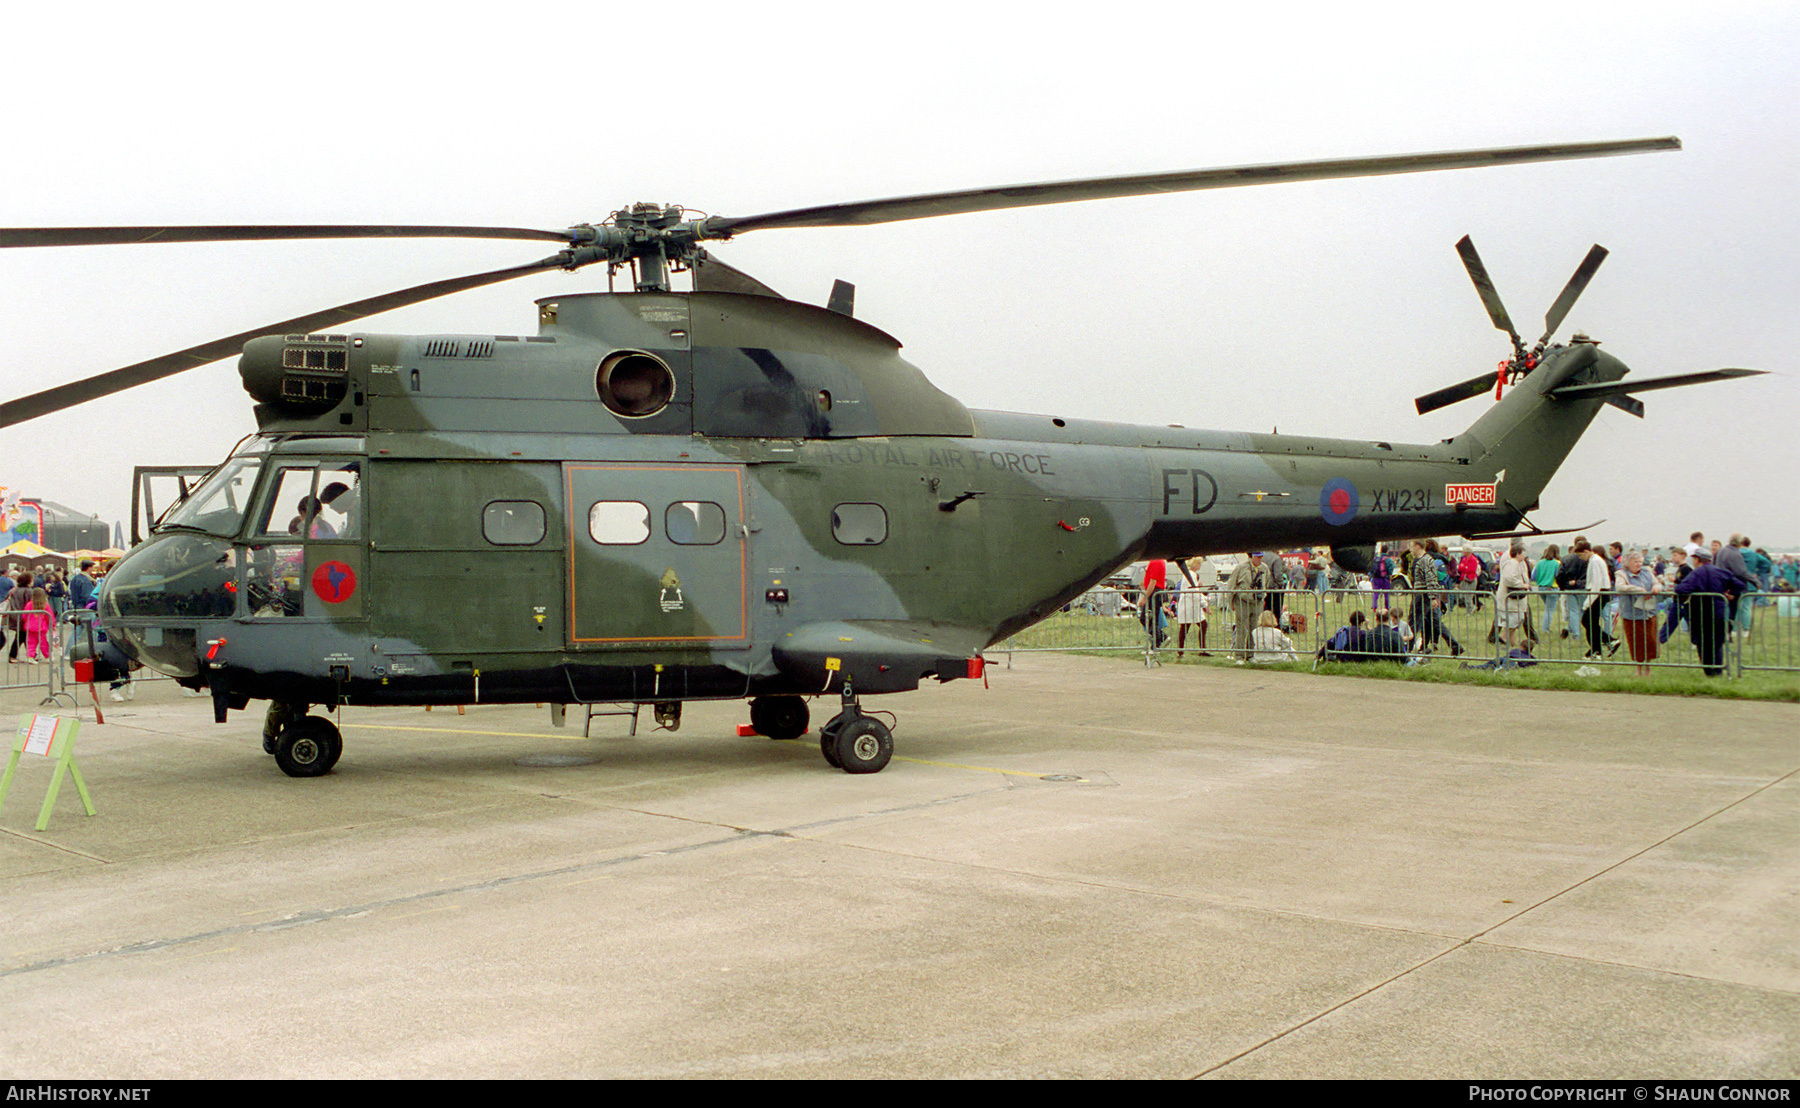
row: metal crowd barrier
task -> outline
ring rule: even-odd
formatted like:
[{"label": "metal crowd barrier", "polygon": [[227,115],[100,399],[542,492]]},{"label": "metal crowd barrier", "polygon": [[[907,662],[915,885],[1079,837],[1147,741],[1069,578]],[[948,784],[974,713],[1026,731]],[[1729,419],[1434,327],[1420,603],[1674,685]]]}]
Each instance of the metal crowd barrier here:
[{"label": "metal crowd barrier", "polygon": [[23,626],[15,627],[9,621],[4,624],[4,650],[0,652],[0,690],[43,688],[43,695],[39,702],[40,706],[58,704],[69,698],[65,690],[67,672],[62,663],[68,632],[65,624],[53,621],[48,636],[48,657],[33,658],[28,656],[29,638]]},{"label": "metal crowd barrier", "polygon": [[[1717,597],[1707,594],[1657,597],[1656,657],[1641,662],[1632,658],[1617,594],[1603,594],[1589,606],[1586,593],[1534,592],[1528,594],[1526,615],[1511,644],[1496,630],[1494,596],[1488,590],[1373,590],[1365,580],[1355,589],[1232,590],[1220,588],[1158,590],[1145,605],[1142,590],[1096,588],[1043,622],[989,649],[988,654],[1017,651],[1142,652],[1147,665],[1160,664],[1171,653],[1250,660],[1236,626],[1242,617],[1251,631],[1267,610],[1288,643],[1285,660],[1313,663],[1355,610],[1364,612],[1366,632],[1374,630],[1377,610],[1398,608],[1412,647],[1400,661],[1421,665],[1435,659],[1502,668],[1542,664],[1583,666],[1718,669],[1737,677],[1748,671],[1800,671],[1800,594],[1746,594],[1722,623],[1702,616],[1702,638],[1714,655],[1703,659],[1692,635],[1693,613],[1708,611]],[[1204,639],[1199,625],[1180,623],[1182,592],[1203,592],[1206,616]],[[1510,655],[1514,645],[1527,653],[1523,658]]]},{"label": "metal crowd barrier", "polygon": [[1145,653],[1149,665],[1151,635],[1146,626],[1142,589],[1118,589],[1102,586],[1091,590],[1051,618],[1023,631],[983,653],[991,656],[1000,652],[1088,651]]},{"label": "metal crowd barrier", "polygon": [[1800,592],[1759,592],[1744,595],[1738,607],[1740,626],[1732,628],[1738,633],[1739,671],[1800,671]]}]

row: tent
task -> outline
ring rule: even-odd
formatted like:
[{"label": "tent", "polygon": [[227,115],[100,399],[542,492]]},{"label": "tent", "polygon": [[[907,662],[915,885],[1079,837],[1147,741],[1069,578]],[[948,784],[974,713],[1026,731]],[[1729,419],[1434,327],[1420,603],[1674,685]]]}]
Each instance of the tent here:
[{"label": "tent", "polygon": [[35,572],[50,568],[66,571],[72,567],[72,556],[50,549],[30,540],[22,539],[0,550],[0,567],[17,566],[22,569],[28,567]]}]

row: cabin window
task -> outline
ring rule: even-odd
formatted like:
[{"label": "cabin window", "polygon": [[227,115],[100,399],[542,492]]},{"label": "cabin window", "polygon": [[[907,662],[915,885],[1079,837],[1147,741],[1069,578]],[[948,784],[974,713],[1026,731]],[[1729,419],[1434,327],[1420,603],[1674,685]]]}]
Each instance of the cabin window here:
[{"label": "cabin window", "polygon": [[542,506],[532,501],[494,501],[484,508],[482,523],[484,537],[491,543],[497,545],[535,545],[546,536],[546,515]]},{"label": "cabin window", "polygon": [[834,536],[839,543],[847,545],[873,545],[882,543],[887,536],[888,523],[885,511],[880,505],[869,503],[846,503],[837,505],[832,514],[832,528]]},{"label": "cabin window", "polygon": [[593,504],[589,513],[589,533],[594,542],[604,545],[635,545],[645,542],[650,534],[650,513],[646,505],[633,501],[604,501]]},{"label": "cabin window", "polygon": [[670,505],[665,512],[665,530],[671,542],[681,545],[713,545],[723,541],[725,530],[725,513],[720,505],[708,502],[678,502]]}]

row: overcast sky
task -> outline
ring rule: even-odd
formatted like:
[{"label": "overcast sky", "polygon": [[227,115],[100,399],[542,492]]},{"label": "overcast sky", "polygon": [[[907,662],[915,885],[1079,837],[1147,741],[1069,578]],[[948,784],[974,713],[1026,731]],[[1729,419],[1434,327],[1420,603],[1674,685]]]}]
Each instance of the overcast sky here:
[{"label": "overcast sky", "polygon": [[[1800,220],[1800,6],[1790,2],[1449,5],[1261,5],[1221,16],[1194,2],[1055,10],[1046,4],[515,4],[445,14],[369,0],[275,8],[177,3],[63,16],[41,6],[9,15],[1,224],[12,226],[221,223],[467,223],[562,228],[646,199],[731,215],[924,191],[1122,173],[1517,144],[1679,135],[1684,151],[1558,164],[1239,189],[973,215],[857,229],[758,232],[717,252],[792,298],[823,302],[835,277],[857,284],[857,315],[895,335],[933,382],[971,406],[1149,423],[1431,443],[1480,415],[1479,398],[1420,418],[1413,397],[1491,368],[1510,348],[1483,311],[1452,246],[1470,232],[1526,340],[1592,242],[1613,252],[1564,327],[1588,331],[1642,377],[1738,365],[1778,375],[1646,395],[1645,421],[1606,407],[1546,492],[1535,520],[1547,529],[1605,519],[1599,538],[1663,542],[1741,530],[1769,548],[1800,548]],[[538,243],[411,241],[0,250],[0,326],[6,393],[19,395],[297,314],[425,281],[528,261],[548,252]],[[216,463],[254,424],[232,360],[0,432],[0,485],[124,520],[133,464]],[[598,269],[538,276],[364,320],[353,329],[381,333],[532,333],[534,298],[605,287]]]}]

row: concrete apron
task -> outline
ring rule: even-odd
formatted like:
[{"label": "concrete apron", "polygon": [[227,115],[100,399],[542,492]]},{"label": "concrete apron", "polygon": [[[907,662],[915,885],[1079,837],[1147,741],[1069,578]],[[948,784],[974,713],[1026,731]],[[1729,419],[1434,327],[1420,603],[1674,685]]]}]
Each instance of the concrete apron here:
[{"label": "concrete apron", "polygon": [[[291,781],[261,752],[255,713],[214,726],[208,706],[158,682],[83,729],[77,755],[100,814],[86,818],[67,788],[45,834],[31,831],[49,770],[24,764],[0,818],[0,1061],[16,1077],[875,1077],[1006,1076],[1791,1077],[1800,1071],[1800,710],[1790,705],[1457,687],[1021,654],[1010,671],[865,703],[898,714],[896,761],[882,774],[856,778],[828,768],[815,743],[735,737],[743,704],[689,705],[682,730],[625,738],[620,720],[598,720],[588,742],[529,707],[344,712],[345,757],[327,778]],[[34,711],[18,692],[0,706]]]}]

